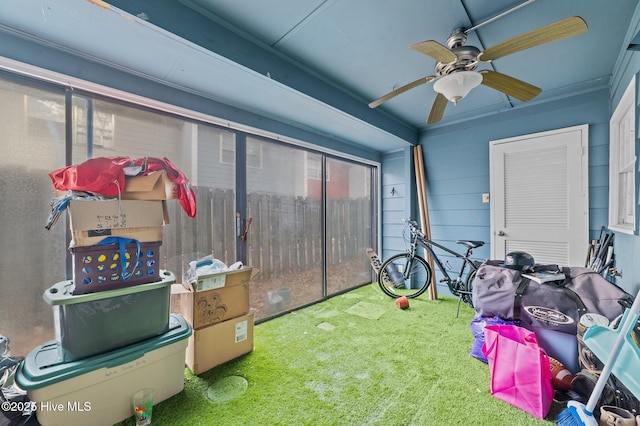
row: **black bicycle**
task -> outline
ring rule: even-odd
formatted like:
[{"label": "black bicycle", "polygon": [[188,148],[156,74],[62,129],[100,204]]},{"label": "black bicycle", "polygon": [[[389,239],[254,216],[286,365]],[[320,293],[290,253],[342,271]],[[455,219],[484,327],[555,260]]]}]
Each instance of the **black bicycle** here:
[{"label": "black bicycle", "polygon": [[[404,219],[406,226],[403,234],[407,239],[407,229],[409,233],[409,246],[407,251],[393,256],[382,263],[378,277],[378,283],[383,292],[394,299],[403,296],[410,298],[418,297],[426,291],[431,283],[433,271],[429,263],[422,257],[416,253],[418,246],[425,248],[444,277],[439,282],[445,282],[451,294],[459,298],[458,309],[462,300],[473,308],[472,293],[472,283],[478,269],[482,262],[470,258],[474,249],[484,245],[484,241],[460,240],[455,242],[466,247],[465,254],[458,253],[429,239],[425,235],[414,220]],[[435,247],[462,260],[462,265],[455,279],[448,274],[448,262],[442,262],[433,250]]]}]

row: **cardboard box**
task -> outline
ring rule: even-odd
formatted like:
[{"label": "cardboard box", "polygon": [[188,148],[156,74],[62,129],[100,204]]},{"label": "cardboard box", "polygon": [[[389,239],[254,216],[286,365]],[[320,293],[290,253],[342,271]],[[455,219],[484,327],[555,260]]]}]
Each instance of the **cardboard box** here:
[{"label": "cardboard box", "polygon": [[244,267],[240,269],[232,271],[228,271],[206,275],[198,276],[196,281],[188,284],[191,289],[196,292],[227,287],[243,283],[246,283],[257,274],[259,270],[251,267]]},{"label": "cardboard box", "polygon": [[169,223],[165,203],[160,200],[128,200],[108,199],[106,200],[74,200],[70,202],[68,209],[72,230],[76,231],[87,230],[100,230],[118,228],[136,228],[160,226]]},{"label": "cardboard box", "polygon": [[108,200],[75,200],[70,202],[68,209],[72,234],[71,247],[93,245],[107,236],[119,236],[137,239],[142,242],[158,241],[162,240],[162,225],[170,223],[165,201],[133,200],[126,200],[110,199]]},{"label": "cardboard box", "polygon": [[183,285],[179,284],[171,285],[172,311],[182,314],[192,326],[196,330],[227,320],[247,314],[249,310],[249,286],[253,268],[247,267],[238,270],[199,277],[198,281],[216,284],[213,288],[201,291],[185,289]]},{"label": "cardboard box", "polygon": [[185,320],[176,315],[171,315],[169,330],[162,335],[109,352],[102,353],[79,361],[65,362],[59,357],[58,342],[51,342],[37,347],[28,354],[16,375],[16,381],[22,389],[26,390],[29,400],[37,404],[36,416],[39,424],[44,426],[55,425],[112,425],[133,416],[131,396],[139,390],[146,387],[154,389],[154,405],[181,392],[184,388],[184,370],[187,341],[192,332]]},{"label": "cardboard box", "polygon": [[229,320],[194,331],[192,336],[188,340],[188,345],[186,351],[186,364],[194,374],[199,374],[254,350],[253,338],[254,330],[254,324],[253,313],[240,317]]},{"label": "cardboard box", "polygon": [[125,181],[125,189],[121,199],[132,200],[157,200],[176,199],[178,190],[177,185],[170,180],[164,171],[158,171],[145,176],[127,177]]},{"label": "cardboard box", "polygon": [[163,237],[163,226],[157,226],[155,227],[129,228],[117,228],[101,230],[91,230],[73,231],[72,236],[71,247],[82,247],[95,245],[105,238],[111,236],[117,236],[135,239],[142,243],[162,241]]}]

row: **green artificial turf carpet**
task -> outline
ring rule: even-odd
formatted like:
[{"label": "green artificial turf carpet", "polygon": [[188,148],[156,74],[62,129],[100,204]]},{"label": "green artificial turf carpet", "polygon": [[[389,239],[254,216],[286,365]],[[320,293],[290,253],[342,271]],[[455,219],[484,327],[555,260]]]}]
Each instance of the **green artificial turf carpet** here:
[{"label": "green artificial turf carpet", "polygon": [[[398,310],[394,300],[382,294],[376,285],[368,285],[332,299],[257,325],[254,334],[255,351],[196,376],[185,369],[185,391],[153,407],[153,425],[448,425],[499,426],[553,424],[553,416],[561,407],[553,407],[548,421],[542,421],[490,395],[490,374],[487,365],[469,355],[473,339],[469,325],[475,311],[464,305],[456,319],[457,299],[445,296],[431,302],[426,295],[410,300],[410,309]],[[135,424],[131,418],[122,425]]]}]

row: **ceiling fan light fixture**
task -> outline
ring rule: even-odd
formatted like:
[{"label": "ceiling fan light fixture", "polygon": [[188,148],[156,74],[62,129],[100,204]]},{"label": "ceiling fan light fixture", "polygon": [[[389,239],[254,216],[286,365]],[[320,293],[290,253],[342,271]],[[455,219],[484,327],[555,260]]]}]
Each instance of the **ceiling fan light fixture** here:
[{"label": "ceiling fan light fixture", "polygon": [[459,71],[440,77],[434,84],[434,90],[439,93],[445,96],[447,99],[455,104],[462,99],[474,88],[481,84],[483,78],[480,73],[473,71]]}]

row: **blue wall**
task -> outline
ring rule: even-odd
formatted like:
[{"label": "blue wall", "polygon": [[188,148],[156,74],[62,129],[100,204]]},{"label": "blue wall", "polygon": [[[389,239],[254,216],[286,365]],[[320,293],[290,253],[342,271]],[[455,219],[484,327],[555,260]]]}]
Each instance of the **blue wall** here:
[{"label": "blue wall", "polygon": [[[449,240],[464,238],[490,241],[490,204],[482,202],[482,193],[489,193],[489,141],[584,124],[589,124],[589,177],[590,199],[590,228],[594,234],[606,219],[608,188],[608,122],[609,118],[608,89],[603,89],[554,102],[501,114],[498,120],[486,123],[476,122],[474,126],[460,126],[422,135],[421,142],[425,163],[432,232],[435,238]],[[478,251],[478,256],[489,257],[491,248],[485,245],[483,252]]]},{"label": "blue wall", "polygon": [[385,154],[382,161],[381,197],[382,225],[383,230],[381,258],[385,259],[397,252],[405,249],[402,233],[404,226],[402,220],[411,217],[418,219],[413,212],[414,202],[416,198],[414,168],[411,159],[412,148],[405,149]]}]

